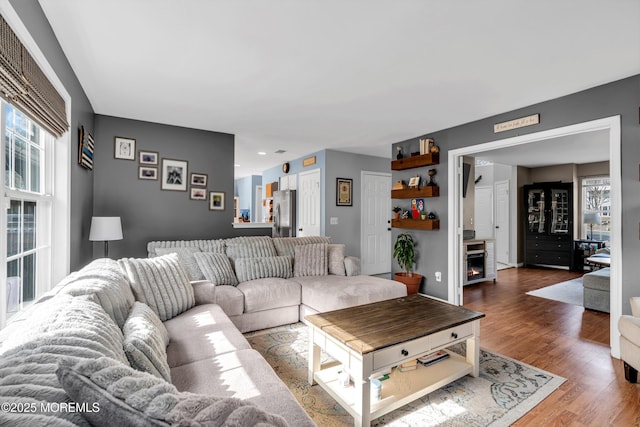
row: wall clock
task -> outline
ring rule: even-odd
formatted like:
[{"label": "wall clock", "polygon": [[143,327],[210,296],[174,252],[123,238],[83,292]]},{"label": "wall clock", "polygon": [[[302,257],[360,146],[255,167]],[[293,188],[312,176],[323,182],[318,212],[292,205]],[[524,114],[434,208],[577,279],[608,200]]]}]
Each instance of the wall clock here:
[{"label": "wall clock", "polygon": [[289,162],[284,162],[282,166],[282,170],[284,173],[288,173],[290,169],[290,165]]}]

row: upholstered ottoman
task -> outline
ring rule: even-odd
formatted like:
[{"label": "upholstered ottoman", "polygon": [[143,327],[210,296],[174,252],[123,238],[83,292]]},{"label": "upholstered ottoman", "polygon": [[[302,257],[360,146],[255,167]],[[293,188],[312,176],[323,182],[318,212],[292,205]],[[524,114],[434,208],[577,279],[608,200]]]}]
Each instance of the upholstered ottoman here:
[{"label": "upholstered ottoman", "polygon": [[605,312],[610,314],[610,268],[604,268],[585,274],[583,277],[583,303],[585,308]]}]

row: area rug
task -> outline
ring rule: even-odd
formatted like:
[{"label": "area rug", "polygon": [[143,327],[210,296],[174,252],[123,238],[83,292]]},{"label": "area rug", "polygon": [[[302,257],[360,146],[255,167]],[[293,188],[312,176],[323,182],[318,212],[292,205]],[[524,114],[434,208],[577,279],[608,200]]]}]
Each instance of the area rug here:
[{"label": "area rug", "polygon": [[582,277],[563,282],[528,292],[527,295],[530,295],[543,298],[562,302],[579,306],[583,306],[583,290]]},{"label": "area rug", "polygon": [[[434,392],[372,421],[373,426],[389,425],[398,426],[462,426],[469,427],[492,426],[508,426],[524,415],[559,387],[565,379],[506,357],[481,349],[480,354],[480,376],[476,378],[466,376]],[[285,382],[300,404],[320,427],[353,426],[353,418],[318,385],[310,387],[307,380],[308,354],[307,327],[301,323],[245,334],[254,349],[261,353],[279,376]],[[323,351],[322,364],[335,362]],[[461,353],[465,348],[459,344],[454,350]],[[398,373],[398,375],[410,375],[412,372]]]}]

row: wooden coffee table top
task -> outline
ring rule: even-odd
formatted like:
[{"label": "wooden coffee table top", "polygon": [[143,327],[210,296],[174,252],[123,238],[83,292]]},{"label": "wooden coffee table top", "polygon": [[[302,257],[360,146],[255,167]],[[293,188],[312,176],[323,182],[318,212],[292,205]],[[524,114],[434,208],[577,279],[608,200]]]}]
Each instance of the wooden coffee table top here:
[{"label": "wooden coffee table top", "polygon": [[383,348],[432,334],[462,324],[485,317],[484,314],[419,295],[412,295],[404,297],[306,316],[305,320],[361,354],[365,354]]}]

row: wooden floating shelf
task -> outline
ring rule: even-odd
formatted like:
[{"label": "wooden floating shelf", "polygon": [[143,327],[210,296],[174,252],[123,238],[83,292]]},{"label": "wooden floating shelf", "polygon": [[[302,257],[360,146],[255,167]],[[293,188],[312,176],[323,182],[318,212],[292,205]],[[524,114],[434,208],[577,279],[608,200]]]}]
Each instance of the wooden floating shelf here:
[{"label": "wooden floating shelf", "polygon": [[391,163],[391,170],[402,170],[425,166],[435,165],[439,164],[439,153],[430,153],[426,154],[413,156],[397,160],[393,160]]},{"label": "wooden floating shelf", "polygon": [[394,199],[417,198],[422,197],[439,197],[439,186],[425,186],[419,189],[415,188],[410,188],[394,190],[391,191],[391,198]]},{"label": "wooden floating shelf", "polygon": [[392,219],[392,227],[397,228],[406,228],[428,230],[438,230],[440,227],[440,223],[439,219],[428,219],[424,220],[418,219]]}]

